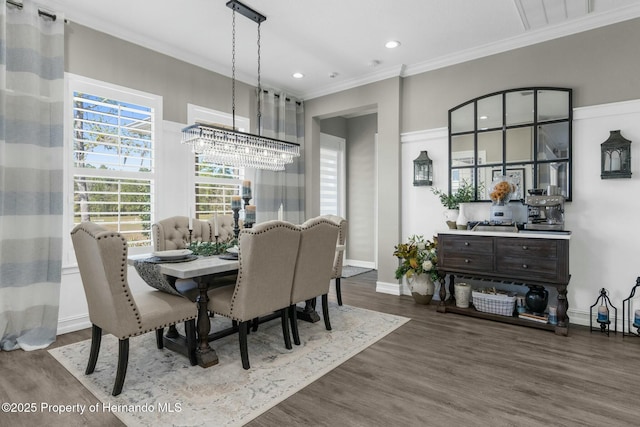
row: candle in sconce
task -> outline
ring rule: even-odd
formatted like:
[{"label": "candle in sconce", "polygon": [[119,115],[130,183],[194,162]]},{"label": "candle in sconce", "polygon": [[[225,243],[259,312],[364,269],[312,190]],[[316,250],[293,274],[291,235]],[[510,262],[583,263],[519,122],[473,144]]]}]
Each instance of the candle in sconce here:
[{"label": "candle in sconce", "polygon": [[256,220],[256,206],[254,205],[247,205],[245,208],[245,222],[253,224]]},{"label": "candle in sconce", "polygon": [[[598,308],[598,314],[597,321],[600,322],[604,322],[602,323],[608,322],[609,318],[609,312],[608,307],[604,305],[600,305]],[[637,312],[636,315],[637,317]]]},{"label": "candle in sconce", "polygon": [[218,215],[218,212],[215,212],[214,215],[214,236],[217,237],[221,234],[219,234]]},{"label": "candle in sconce", "polygon": [[231,201],[231,208],[234,209],[240,209],[241,207],[241,197],[239,196],[232,196]]},{"label": "candle in sconce", "polygon": [[242,196],[242,198],[246,198],[250,199],[252,198],[251,181],[249,180],[244,180],[242,184],[241,192]]}]

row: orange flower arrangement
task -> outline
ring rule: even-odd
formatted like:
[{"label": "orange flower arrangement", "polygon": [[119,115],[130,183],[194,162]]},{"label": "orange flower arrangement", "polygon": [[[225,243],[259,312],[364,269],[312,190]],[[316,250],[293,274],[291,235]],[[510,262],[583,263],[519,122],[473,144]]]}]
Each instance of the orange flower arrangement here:
[{"label": "orange flower arrangement", "polygon": [[509,201],[512,194],[514,194],[517,190],[515,185],[505,180],[503,180],[496,183],[494,187],[489,196],[493,202],[503,202],[505,203]]}]

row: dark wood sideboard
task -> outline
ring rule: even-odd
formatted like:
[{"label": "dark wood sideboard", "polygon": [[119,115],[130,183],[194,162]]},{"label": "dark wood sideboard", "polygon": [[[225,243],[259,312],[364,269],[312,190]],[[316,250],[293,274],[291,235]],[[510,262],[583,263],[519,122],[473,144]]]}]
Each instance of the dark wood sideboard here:
[{"label": "dark wood sideboard", "polygon": [[[553,331],[557,334],[567,336],[569,321],[568,315],[567,288],[570,279],[569,266],[569,234],[537,233],[503,233],[463,231],[451,231],[438,234],[438,270],[441,274],[440,299],[439,312],[449,312]],[[456,277],[519,284],[519,285],[553,287],[557,290],[557,325],[533,322],[513,316],[505,316],[477,311],[473,306],[466,308],[457,307],[455,303],[454,283]],[[449,276],[449,290],[450,298],[446,301],[446,280]]]}]

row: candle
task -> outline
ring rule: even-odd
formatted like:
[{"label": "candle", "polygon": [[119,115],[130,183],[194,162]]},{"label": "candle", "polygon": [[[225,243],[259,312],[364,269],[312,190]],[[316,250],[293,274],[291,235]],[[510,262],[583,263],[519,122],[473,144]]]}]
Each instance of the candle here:
[{"label": "candle", "polygon": [[241,197],[239,196],[232,196],[231,201],[231,208],[234,209],[240,209],[241,207]]},{"label": "candle", "polygon": [[192,212],[191,208],[189,208],[188,225],[188,229],[191,230],[193,229],[193,223]]},{"label": "candle", "polygon": [[548,322],[553,325],[557,325],[557,307],[553,306],[549,306],[549,309]]},{"label": "candle", "polygon": [[281,202],[278,212],[278,220],[282,221],[283,219],[283,205]]},{"label": "candle", "polygon": [[640,327],[640,310],[635,310],[634,325],[634,326],[639,327]]},{"label": "candle", "polygon": [[251,181],[249,180],[244,180],[242,184],[242,198],[251,199],[252,197],[251,185]]},{"label": "candle", "polygon": [[219,232],[218,217],[218,212],[215,212],[214,215],[214,236],[217,237],[219,236]]},{"label": "candle", "polygon": [[255,223],[256,217],[256,206],[254,205],[247,205],[245,208],[245,222],[251,224]]},{"label": "candle", "polygon": [[597,321],[600,322],[604,323],[608,322],[609,318],[609,312],[607,306],[603,305],[602,305],[598,307],[598,314]]}]

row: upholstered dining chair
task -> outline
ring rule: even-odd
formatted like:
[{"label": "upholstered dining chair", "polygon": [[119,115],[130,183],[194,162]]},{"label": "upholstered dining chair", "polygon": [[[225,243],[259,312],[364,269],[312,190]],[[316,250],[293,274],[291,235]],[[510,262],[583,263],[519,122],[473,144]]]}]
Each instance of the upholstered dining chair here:
[{"label": "upholstered dining chair", "polygon": [[343,306],[341,291],[341,279],[344,255],[346,248],[346,241],[348,230],[348,224],[347,220],[339,216],[333,215],[325,215],[321,216],[339,225],[339,230],[331,279],[335,280],[335,287],[338,305]]},{"label": "upholstered dining chair", "polygon": [[296,345],[300,344],[297,322],[296,305],[297,303],[321,296],[324,322],[326,330],[331,330],[328,307],[328,295],[336,248],[336,243],[339,232],[339,226],[334,222],[322,217],[317,217],[307,221],[301,225],[300,245],[296,262],[291,295],[290,314],[293,338]]},{"label": "upholstered dining chair", "polygon": [[86,374],[93,373],[98,358],[103,330],[117,337],[119,341],[119,352],[116,378],[112,393],[115,396],[121,393],[127,371],[129,348],[129,338],[155,330],[158,349],[163,349],[163,328],[184,321],[191,365],[196,365],[195,319],[197,315],[197,308],[194,303],[185,298],[154,290],[133,294],[127,280],[127,259],[128,251],[127,242],[121,234],[107,230],[99,225],[89,222],[83,222],[72,229],[71,236],[88,305],[90,320],[92,324],[92,344]]},{"label": "upholstered dining chair", "polygon": [[281,221],[268,221],[256,225],[252,228],[241,230],[239,236],[239,269],[235,286],[227,286],[213,289],[208,291],[209,300],[208,309],[218,315],[227,317],[238,323],[241,358],[243,369],[250,369],[247,338],[249,324],[256,318],[279,311],[286,349],[292,349],[289,329],[288,312],[294,271],[300,238],[300,229],[295,225]]},{"label": "upholstered dining chair", "polygon": [[[218,238],[220,242],[224,242],[232,239],[235,237],[234,230],[234,220],[232,215],[217,215],[218,231]],[[211,230],[212,236],[212,241],[215,241],[215,221],[213,217],[208,219],[209,226]],[[242,222],[240,219],[239,223],[239,227],[242,228]]]},{"label": "upholstered dining chair", "polygon": [[[188,247],[189,237],[189,218],[185,216],[174,216],[158,221],[152,225],[152,231],[154,251],[159,251],[181,249]],[[192,219],[192,225],[191,242],[212,242],[212,230],[209,222],[196,219]]]}]

